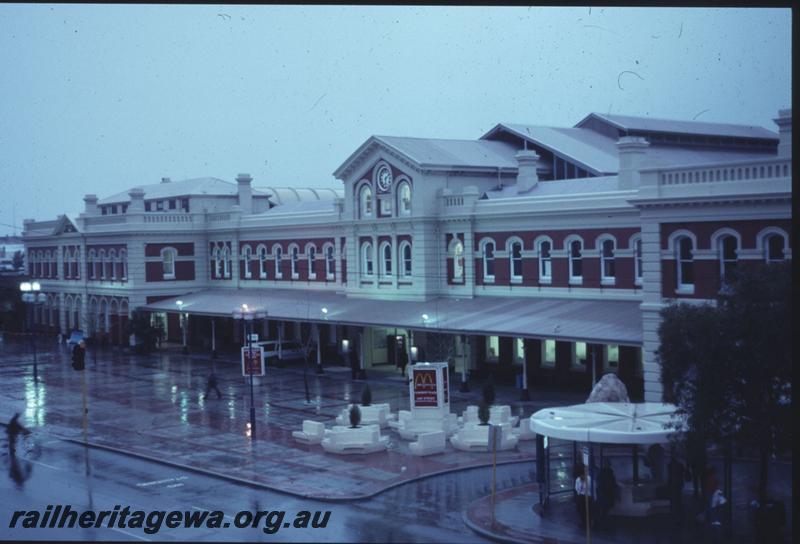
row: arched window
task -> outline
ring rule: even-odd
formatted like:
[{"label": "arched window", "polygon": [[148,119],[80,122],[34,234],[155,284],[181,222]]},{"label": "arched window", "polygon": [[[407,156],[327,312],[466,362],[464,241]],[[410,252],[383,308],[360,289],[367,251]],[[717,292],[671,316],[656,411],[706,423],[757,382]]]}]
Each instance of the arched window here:
[{"label": "arched window", "polygon": [[242,250],[244,273],[244,278],[248,279],[252,278],[251,268],[252,254],[252,249],[250,245],[245,245]]},{"label": "arched window", "polygon": [[737,263],[738,243],[737,239],[732,235],[723,235],[718,240],[718,248],[720,268],[720,280],[723,285],[729,283],[736,268]]},{"label": "arched window", "polygon": [[403,241],[400,245],[399,251],[401,258],[400,274],[403,279],[411,279],[412,275],[412,250],[411,243],[407,241]]},{"label": "arched window", "polygon": [[295,279],[299,278],[298,268],[299,256],[299,248],[296,246],[290,246],[290,264],[291,278]]},{"label": "arched window", "polygon": [[213,271],[213,278],[221,278],[223,268],[221,256],[221,250],[219,246],[215,245],[212,251]]},{"label": "arched window", "polygon": [[371,217],[373,214],[373,203],[372,190],[369,185],[363,185],[359,192],[360,214],[361,217]]},{"label": "arched window", "polygon": [[106,279],[107,275],[106,274],[106,269],[107,259],[105,250],[101,249],[98,254],[98,259],[100,266],[100,273],[99,275],[100,279]]},{"label": "arched window", "polygon": [[374,276],[373,249],[372,242],[365,242],[362,246],[361,250],[362,270],[362,274],[366,276]]},{"label": "arched window", "polygon": [[306,248],[306,252],[308,268],[308,279],[316,279],[316,247],[313,245],[308,245]]},{"label": "arched window", "polygon": [[163,279],[175,279],[175,270],[176,250],[173,248],[164,248],[161,252]]},{"label": "arched window", "polygon": [[569,244],[569,281],[572,283],[582,283],[583,276],[582,275],[582,254],[583,244],[581,239],[574,239]]},{"label": "arched window", "polygon": [[267,277],[267,270],[266,266],[267,254],[267,248],[263,245],[259,245],[257,249],[257,254],[259,265],[259,278],[263,279]]},{"label": "arched window", "polygon": [[634,244],[634,252],[635,282],[638,286],[642,283],[643,255],[642,251],[643,249],[642,242],[641,238],[636,238]]},{"label": "arched window", "polygon": [[223,270],[224,278],[231,278],[232,260],[232,256],[230,247],[226,244],[222,250]]},{"label": "arched window", "polygon": [[786,240],[781,234],[773,233],[764,238],[765,259],[768,264],[783,261],[786,257]]},{"label": "arched window", "polygon": [[389,278],[392,274],[393,267],[392,264],[392,248],[390,243],[385,241],[380,245],[380,249],[379,253],[381,260],[380,272],[381,276]]},{"label": "arched window", "polygon": [[121,249],[119,254],[120,258],[120,278],[123,280],[127,280],[128,263],[127,262],[127,252],[125,249]]},{"label": "arched window", "polygon": [[97,273],[97,259],[95,249],[90,249],[88,256],[88,273],[89,279],[96,279],[98,274]]},{"label": "arched window", "polygon": [[613,284],[615,280],[615,240],[607,238],[602,240],[600,249],[601,257],[601,283],[606,283]]},{"label": "arched window", "polygon": [[116,270],[117,254],[115,250],[111,249],[109,253],[108,261],[110,266],[109,265],[110,270],[109,271],[108,277],[110,277],[112,281],[117,279],[116,276]]},{"label": "arched window", "polygon": [[73,249],[73,262],[72,267],[73,265],[72,273],[74,279],[80,279],[81,275],[81,249],[77,247]]},{"label": "arched window", "polygon": [[411,211],[411,188],[409,182],[403,181],[397,185],[398,210],[400,215],[409,215]]},{"label": "arched window", "polygon": [[455,281],[464,281],[464,272],[465,268],[464,263],[464,246],[461,240],[457,240],[453,247],[453,277]]},{"label": "arched window", "polygon": [[64,275],[65,279],[69,279],[72,275],[71,273],[71,269],[70,265],[72,260],[71,255],[71,248],[65,247],[62,252],[64,261],[63,263]]},{"label": "arched window", "polygon": [[495,244],[492,240],[484,244],[483,251],[483,271],[484,281],[493,282],[494,280],[495,248]]},{"label": "arched window", "polygon": [[282,279],[282,246],[274,246],[273,249],[274,260],[275,270],[275,275],[276,279]]},{"label": "arched window", "polygon": [[694,285],[693,262],[693,242],[691,238],[687,236],[680,236],[676,241],[676,262],[677,284],[678,290],[693,290]]},{"label": "arched window", "polygon": [[551,255],[552,247],[552,242],[549,240],[543,240],[539,242],[538,250],[539,258],[539,281],[542,283],[550,283],[552,280],[552,259]]},{"label": "arched window", "polygon": [[511,281],[522,281],[522,243],[518,241],[514,241],[510,247],[510,259]]},{"label": "arched window", "polygon": [[325,266],[326,280],[333,280],[335,276],[335,250],[333,245],[327,245],[324,250],[325,254]]}]

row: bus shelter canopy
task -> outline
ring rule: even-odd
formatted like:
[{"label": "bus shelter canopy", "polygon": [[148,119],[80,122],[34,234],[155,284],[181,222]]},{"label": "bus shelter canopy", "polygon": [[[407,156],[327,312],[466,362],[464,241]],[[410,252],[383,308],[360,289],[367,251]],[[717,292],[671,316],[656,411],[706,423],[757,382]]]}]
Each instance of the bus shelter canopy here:
[{"label": "bus shelter canopy", "polygon": [[681,430],[673,425],[678,420],[674,418],[677,408],[671,404],[649,402],[643,403],[598,402],[562,407],[542,409],[530,416],[531,428],[536,433],[548,437],[577,442],[607,444],[645,445],[656,444],[669,442],[670,435]]}]

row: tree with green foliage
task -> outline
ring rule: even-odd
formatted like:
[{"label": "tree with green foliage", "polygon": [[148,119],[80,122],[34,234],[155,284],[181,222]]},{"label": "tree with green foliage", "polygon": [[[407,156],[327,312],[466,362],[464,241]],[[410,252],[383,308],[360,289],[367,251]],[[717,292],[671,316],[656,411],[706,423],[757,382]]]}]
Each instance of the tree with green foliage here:
[{"label": "tree with green foliage", "polygon": [[700,305],[674,304],[662,310],[662,322],[659,329],[660,345],[658,353],[664,387],[663,400],[677,405],[679,415],[686,419],[686,431],[680,439],[686,447],[695,470],[704,470],[706,448],[713,444],[724,446],[730,441],[748,450],[758,452],[760,461],[759,499],[766,500],[769,456],[791,447],[791,272],[789,263],[743,265],[730,279],[730,284],[719,296],[717,303]]},{"label": "tree with green foliage", "polygon": [[349,419],[351,424],[351,428],[357,428],[361,421],[361,412],[357,404],[353,404],[350,409],[349,414]]},{"label": "tree with green foliage", "polygon": [[132,315],[131,319],[128,323],[126,334],[135,336],[136,342],[134,349],[137,353],[147,353],[155,349],[156,339],[163,335],[163,330],[151,324],[151,317],[150,313],[140,310],[135,310]]},{"label": "tree with green foliage", "polygon": [[370,406],[372,401],[372,397],[370,388],[366,383],[362,389],[361,398],[361,404],[364,406]]}]

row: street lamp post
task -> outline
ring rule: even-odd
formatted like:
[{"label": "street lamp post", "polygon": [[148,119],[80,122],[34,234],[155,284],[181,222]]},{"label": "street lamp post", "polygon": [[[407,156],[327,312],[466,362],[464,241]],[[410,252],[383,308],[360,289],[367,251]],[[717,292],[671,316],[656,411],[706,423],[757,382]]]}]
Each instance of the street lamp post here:
[{"label": "street lamp post", "polygon": [[[249,332],[252,328],[252,323],[254,319],[262,319],[266,316],[266,312],[261,312],[250,310],[247,304],[242,304],[241,308],[234,310],[232,314],[233,318],[242,320],[244,337],[243,344],[246,342],[246,346],[248,350],[249,360],[252,361],[253,354],[251,336]],[[256,431],[255,420],[254,385],[253,369],[250,367],[250,378],[249,382],[250,388],[250,426],[251,440],[255,441],[255,435]]]},{"label": "street lamp post", "polygon": [[[26,304],[27,309],[28,304],[32,305],[34,312],[30,319],[31,344],[32,348],[34,363],[34,382],[38,384],[38,366],[35,337],[35,319],[36,305],[46,301],[46,295],[40,292],[41,287],[39,282],[21,282],[20,289],[22,293],[22,299]],[[27,324],[28,319],[25,320]]]},{"label": "street lamp post", "polygon": [[182,351],[183,355],[188,354],[187,337],[187,333],[186,329],[188,324],[188,315],[184,314],[182,310],[184,304],[182,300],[177,300],[176,305],[178,306],[180,322],[181,326],[182,338]]}]

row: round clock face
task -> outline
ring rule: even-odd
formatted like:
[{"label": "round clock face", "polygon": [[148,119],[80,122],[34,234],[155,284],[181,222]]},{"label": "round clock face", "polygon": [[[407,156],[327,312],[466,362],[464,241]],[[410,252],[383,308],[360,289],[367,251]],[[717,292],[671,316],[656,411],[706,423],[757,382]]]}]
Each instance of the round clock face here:
[{"label": "round clock face", "polygon": [[377,177],[378,186],[380,190],[385,192],[389,190],[392,182],[392,175],[390,171],[387,167],[382,167],[379,171]]}]

